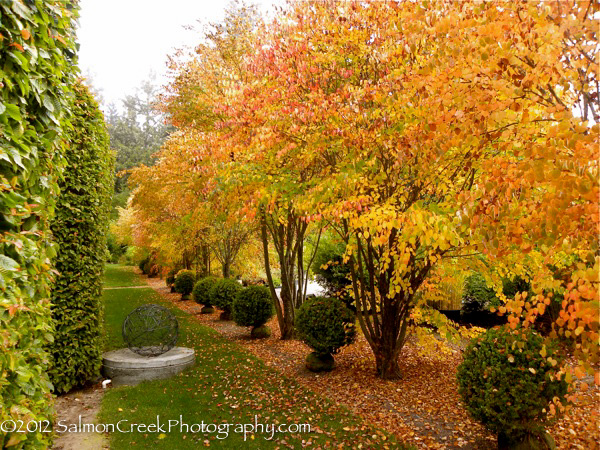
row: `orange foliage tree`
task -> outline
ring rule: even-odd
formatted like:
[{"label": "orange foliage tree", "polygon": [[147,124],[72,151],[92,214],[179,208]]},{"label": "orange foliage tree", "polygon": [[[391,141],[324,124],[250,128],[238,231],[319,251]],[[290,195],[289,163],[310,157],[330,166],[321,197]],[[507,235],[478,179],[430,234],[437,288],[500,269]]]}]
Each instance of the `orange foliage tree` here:
[{"label": "orange foliage tree", "polygon": [[[580,72],[581,64],[595,65],[577,56],[577,44],[565,44],[561,36],[579,37],[579,46],[596,39],[590,33],[594,6],[576,3],[568,11],[566,5],[459,2],[406,3],[386,2],[297,2],[287,14],[269,28],[248,67],[254,77],[238,93],[238,103],[230,103],[228,140],[249,156],[242,163],[255,165],[258,158],[268,160],[261,170],[278,194],[290,192],[290,185],[304,183],[301,189],[293,189],[295,207],[306,212],[307,219],[324,216],[339,230],[347,245],[346,257],[352,269],[352,288],[362,329],[375,354],[378,374],[386,379],[399,375],[398,356],[406,339],[409,318],[417,302],[417,291],[438,261],[482,252],[499,257],[528,247],[511,248],[515,219],[533,246],[543,246],[549,236],[535,231],[544,220],[543,212],[560,204],[571,209],[572,218],[554,214],[562,234],[552,236],[552,245],[562,248],[565,240],[591,249],[586,261],[593,264],[598,236],[579,236],[582,227],[597,230],[597,160],[592,150],[597,143],[597,131],[570,112],[588,86]],[[578,291],[579,307],[597,300],[597,280],[591,279]],[[587,335],[593,342],[598,320],[588,307],[581,327],[589,326]],[[291,171],[305,170],[309,175],[299,179],[287,177]],[[577,189],[557,189],[566,178]],[[539,176],[541,170],[555,173],[553,181]],[[588,112],[595,94],[586,92]],[[591,219],[578,227],[582,213]]]},{"label": "orange foliage tree", "polygon": [[[556,293],[564,297],[554,332],[574,339],[582,360],[598,361],[598,127],[586,121],[598,118],[596,2],[366,2],[296,2],[267,26],[252,26],[239,15],[231,17],[228,27],[214,29],[211,45],[197,47],[197,58],[181,67],[167,109],[175,125],[206,148],[201,157],[214,169],[210,183],[234,194],[240,215],[250,219],[259,214],[267,269],[269,240],[273,241],[282,270],[282,305],[272,289],[283,337],[292,336],[293,310],[303,300],[304,238],[312,225],[318,230],[325,219],[347,244],[345,258],[351,267],[353,295],[361,328],[374,353],[379,376],[392,379],[400,374],[398,358],[406,340],[410,318],[420,316],[420,290],[433,269],[444,259],[483,254],[508,273],[512,262],[526,254],[535,294],[531,299],[520,293],[506,304],[512,328],[530,326]],[[567,253],[570,261],[560,280],[554,274]],[[445,329],[439,314],[434,320]],[[579,104],[579,117],[571,112]]]}]

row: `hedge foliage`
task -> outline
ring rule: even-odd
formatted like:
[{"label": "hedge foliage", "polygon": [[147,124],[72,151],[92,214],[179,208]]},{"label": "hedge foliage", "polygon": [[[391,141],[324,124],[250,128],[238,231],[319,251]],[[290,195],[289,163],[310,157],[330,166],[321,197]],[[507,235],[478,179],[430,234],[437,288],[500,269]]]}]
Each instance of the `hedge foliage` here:
[{"label": "hedge foliage", "polygon": [[146,256],[145,258],[141,260],[138,264],[138,267],[142,273],[147,275],[149,266],[151,260],[151,256]]},{"label": "hedge foliage", "polygon": [[[53,415],[51,389],[47,372],[49,357],[45,349],[52,340],[50,305],[51,260],[56,253],[48,229],[58,192],[58,181],[64,164],[61,152],[61,136],[69,118],[68,91],[73,83],[75,62],[74,24],[78,14],[77,9],[71,2],[34,0],[29,2],[13,1],[0,1],[0,129],[0,274],[0,331],[2,346],[0,354],[0,423],[9,419],[29,421],[51,420]],[[32,432],[28,433],[0,433],[0,447],[23,448],[48,448],[51,438],[48,433]]]},{"label": "hedge foliage", "polygon": [[228,313],[231,312],[232,304],[235,297],[242,288],[241,284],[235,280],[227,278],[219,279],[215,282],[210,291],[210,298],[211,304]]},{"label": "hedge foliage", "polygon": [[300,339],[310,347],[319,355],[335,354],[340,348],[353,342],[356,336],[355,321],[355,316],[339,298],[314,297],[306,300],[297,311],[295,325]]},{"label": "hedge foliage", "polygon": [[178,271],[178,270],[173,268],[169,270],[165,279],[165,281],[166,285],[170,287],[170,286],[174,285],[176,275]]},{"label": "hedge foliage", "polygon": [[265,324],[275,313],[269,289],[263,286],[250,286],[239,291],[233,301],[232,308],[233,321],[240,326],[247,326],[258,327]]},{"label": "hedge foliage", "polygon": [[98,376],[100,371],[102,347],[102,306],[100,300],[113,187],[114,155],[110,149],[108,133],[103,115],[86,86],[77,81],[74,86],[75,97],[72,106],[72,127],[66,135],[68,142],[65,153],[67,164],[63,177],[59,183],[61,193],[56,206],[56,213],[50,227],[58,246],[55,269],[59,272],[52,289],[52,316],[55,327],[54,341],[50,348],[52,357],[49,372],[55,392],[65,392]]},{"label": "hedge foliage", "polygon": [[193,290],[195,282],[195,275],[193,271],[187,270],[181,270],[176,275],[174,284],[176,292],[180,293],[183,296],[187,296],[191,294]]},{"label": "hedge foliage", "polygon": [[210,291],[218,279],[215,277],[209,276],[204,278],[203,278],[196,283],[193,290],[193,298],[197,304],[201,304],[205,306],[212,306],[210,295]]},{"label": "hedge foliage", "polygon": [[548,418],[549,405],[555,397],[564,403],[568,385],[564,380],[552,378],[563,362],[556,346],[544,340],[540,335],[531,330],[512,332],[506,327],[489,330],[484,334],[470,343],[464,354],[464,358],[457,372],[459,391],[468,412],[490,430],[497,433],[502,433],[516,440],[524,439],[529,435],[542,432]]}]

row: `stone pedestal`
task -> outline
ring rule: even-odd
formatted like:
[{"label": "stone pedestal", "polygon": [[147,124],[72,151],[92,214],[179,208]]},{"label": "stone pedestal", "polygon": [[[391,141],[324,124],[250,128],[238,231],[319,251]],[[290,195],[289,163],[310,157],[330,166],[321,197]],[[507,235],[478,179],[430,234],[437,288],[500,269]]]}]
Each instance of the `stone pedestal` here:
[{"label": "stone pedestal", "polygon": [[153,357],[148,357],[139,355],[128,349],[122,349],[108,352],[103,355],[103,366],[102,370],[104,377],[112,379],[112,384],[116,386],[123,385],[135,385],[142,381],[168,378],[178,374],[187,368],[193,365],[195,361],[195,353],[193,349],[181,347],[175,347],[161,355]]}]

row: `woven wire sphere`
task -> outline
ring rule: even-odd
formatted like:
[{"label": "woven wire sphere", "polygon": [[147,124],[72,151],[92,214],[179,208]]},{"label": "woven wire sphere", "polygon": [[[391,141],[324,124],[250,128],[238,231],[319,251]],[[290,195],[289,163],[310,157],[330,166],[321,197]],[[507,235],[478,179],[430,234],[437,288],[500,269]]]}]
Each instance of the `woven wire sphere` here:
[{"label": "woven wire sphere", "polygon": [[139,307],[132,311],[125,319],[123,323],[122,330],[123,338],[125,343],[130,350],[140,355],[149,357],[158,356],[168,351],[174,347],[177,341],[178,335],[178,322],[174,315],[165,307],[155,304],[147,304]]}]

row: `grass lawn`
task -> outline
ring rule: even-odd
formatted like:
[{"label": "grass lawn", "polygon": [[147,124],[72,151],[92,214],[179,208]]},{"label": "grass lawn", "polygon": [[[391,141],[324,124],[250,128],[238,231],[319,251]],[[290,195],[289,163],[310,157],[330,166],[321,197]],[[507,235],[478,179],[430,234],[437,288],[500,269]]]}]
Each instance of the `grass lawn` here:
[{"label": "grass lawn", "polygon": [[[351,448],[405,448],[397,442],[394,436],[367,424],[348,410],[325,400],[275,371],[238,345],[229,341],[212,329],[198,323],[188,314],[168,304],[153,289],[113,289],[104,291],[107,350],[122,346],[121,323],[125,316],[136,307],[145,303],[156,303],[168,306],[178,317],[180,328],[179,345],[196,349],[196,365],[178,376],[170,379],[143,383],[137,386],[112,388],[104,395],[98,421],[107,424],[125,420],[122,424],[128,427],[133,423],[150,425],[160,420],[164,432],[152,428],[145,432],[110,433],[110,449],[149,448],[174,449],[193,449],[203,446],[219,446],[225,448],[269,448],[332,447],[342,445]],[[121,274],[128,269],[111,265],[106,273],[107,286],[113,286],[122,279],[129,279],[135,286],[144,282]],[[311,432],[292,431],[271,433],[270,427],[284,425],[286,431],[290,425],[310,424]],[[256,422],[270,428],[251,433],[250,426]],[[193,425],[206,423],[206,432],[195,430]],[[172,429],[168,430],[169,420],[180,421],[190,426],[172,423]],[[246,438],[240,430],[246,423]]]},{"label": "grass lawn", "polygon": [[114,264],[107,264],[105,267],[105,272],[104,287],[125,287],[142,285],[146,284],[133,272],[133,266],[125,266]]}]

